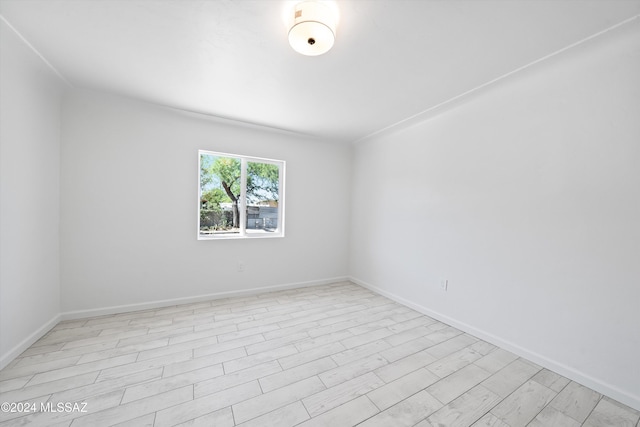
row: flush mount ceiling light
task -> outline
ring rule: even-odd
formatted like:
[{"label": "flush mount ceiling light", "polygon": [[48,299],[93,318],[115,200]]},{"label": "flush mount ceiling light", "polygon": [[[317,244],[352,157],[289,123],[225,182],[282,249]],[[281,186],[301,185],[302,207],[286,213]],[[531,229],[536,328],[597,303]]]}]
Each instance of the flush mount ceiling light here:
[{"label": "flush mount ceiling light", "polygon": [[288,27],[289,31],[288,36],[291,47],[296,51],[304,55],[311,56],[315,56],[323,54],[330,50],[334,44],[336,25],[338,20],[337,11],[329,5],[323,2],[311,0],[307,0],[296,4],[291,11],[288,20]]}]

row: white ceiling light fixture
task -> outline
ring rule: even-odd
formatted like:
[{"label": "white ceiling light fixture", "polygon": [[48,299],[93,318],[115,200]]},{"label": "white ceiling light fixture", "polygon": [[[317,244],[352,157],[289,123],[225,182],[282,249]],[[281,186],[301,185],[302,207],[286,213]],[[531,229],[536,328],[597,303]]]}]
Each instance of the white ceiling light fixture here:
[{"label": "white ceiling light fixture", "polygon": [[293,8],[290,13],[288,21],[288,27],[289,31],[288,36],[291,47],[296,51],[304,55],[311,56],[315,56],[323,54],[330,50],[334,44],[336,27],[338,19],[337,8],[333,8],[325,2],[310,0],[297,3]]}]

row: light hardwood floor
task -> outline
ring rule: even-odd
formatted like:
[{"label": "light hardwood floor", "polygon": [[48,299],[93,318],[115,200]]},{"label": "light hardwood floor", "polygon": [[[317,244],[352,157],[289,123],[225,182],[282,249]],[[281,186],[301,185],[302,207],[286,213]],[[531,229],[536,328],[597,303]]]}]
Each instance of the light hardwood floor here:
[{"label": "light hardwood floor", "polygon": [[[640,413],[598,393],[513,354],[348,282],[64,322],[62,322],[0,372],[0,402],[27,402],[40,412],[40,405],[49,402],[56,411],[29,413],[0,412],[0,426],[217,426],[381,426],[388,427],[401,426],[592,426],[639,427]],[[59,403],[79,404],[70,411],[57,411]]]}]

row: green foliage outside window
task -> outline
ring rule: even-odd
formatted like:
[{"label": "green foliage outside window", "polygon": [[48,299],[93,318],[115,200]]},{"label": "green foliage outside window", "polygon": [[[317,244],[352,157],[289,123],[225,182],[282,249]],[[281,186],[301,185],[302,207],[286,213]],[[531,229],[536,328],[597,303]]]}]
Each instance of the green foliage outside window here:
[{"label": "green foliage outside window", "polygon": [[[241,194],[241,162],[239,158],[216,156],[212,154],[200,154],[200,181],[201,199],[200,214],[201,228],[205,227],[214,230],[225,230],[238,229],[240,225],[239,201]],[[247,203],[273,206],[277,206],[279,195],[279,167],[275,164],[247,161],[246,193]],[[231,203],[231,213],[222,209],[222,203]]]}]

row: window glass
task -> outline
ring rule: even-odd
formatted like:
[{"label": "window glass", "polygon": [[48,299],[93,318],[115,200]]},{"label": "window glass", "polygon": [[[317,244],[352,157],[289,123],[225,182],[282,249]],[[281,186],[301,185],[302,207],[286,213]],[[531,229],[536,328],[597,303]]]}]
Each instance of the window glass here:
[{"label": "window glass", "polygon": [[246,198],[247,202],[246,217],[246,229],[248,233],[253,232],[275,232],[278,228],[278,209],[279,187],[279,168],[276,164],[256,162],[247,162],[247,185]]},{"label": "window glass", "polygon": [[198,239],[233,237],[267,237],[284,236],[283,214],[283,187],[284,161],[261,159],[200,150],[199,155],[199,196]]}]

